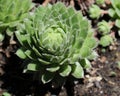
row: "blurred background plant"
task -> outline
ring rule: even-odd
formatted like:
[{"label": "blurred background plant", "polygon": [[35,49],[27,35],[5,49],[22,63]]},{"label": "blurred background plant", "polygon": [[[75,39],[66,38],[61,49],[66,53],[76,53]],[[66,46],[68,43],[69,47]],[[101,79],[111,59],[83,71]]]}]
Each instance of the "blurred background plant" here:
[{"label": "blurred background plant", "polygon": [[21,22],[25,17],[26,19],[26,17],[31,9],[33,8],[33,4],[31,0],[25,0],[21,2],[21,0],[7,0],[7,2],[3,1],[5,0],[0,0],[0,41],[1,43],[4,39],[5,37],[5,33],[8,37],[9,35],[10,37],[14,35],[13,34],[16,28],[15,28],[19,22]]},{"label": "blurred background plant", "polygon": [[[89,8],[88,13],[89,17],[94,20],[93,25],[95,26],[93,26],[96,30],[96,34],[98,37],[96,38],[99,38],[99,46],[100,44],[103,48],[108,47],[115,44],[113,43],[116,42],[116,34],[119,34],[119,30],[118,32],[119,27],[119,16],[118,16],[116,11],[115,11],[117,7],[114,5],[118,3],[119,6],[119,4],[117,0],[96,0]],[[118,28],[116,28],[116,30],[113,29],[117,26]],[[118,20],[114,21],[115,19],[113,18],[118,18],[116,19]],[[96,22],[97,22],[96,24],[95,22]],[[110,6],[107,6],[108,5]],[[112,7],[113,6],[115,7]]]}]

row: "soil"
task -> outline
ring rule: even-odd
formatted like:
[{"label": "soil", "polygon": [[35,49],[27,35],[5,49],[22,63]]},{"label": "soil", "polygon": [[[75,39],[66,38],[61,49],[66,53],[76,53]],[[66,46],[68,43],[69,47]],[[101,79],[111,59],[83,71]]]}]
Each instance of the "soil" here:
[{"label": "soil", "polygon": [[[53,87],[51,83],[46,84],[42,84],[42,83],[36,80],[33,80],[33,75],[32,73],[26,74],[22,73],[23,69],[22,66],[21,66],[24,61],[23,61],[16,56],[15,53],[19,46],[18,45],[16,42],[16,38],[12,39],[15,40],[10,43],[8,41],[9,38],[6,38],[2,45],[1,43],[0,46],[0,96],[5,92],[7,92],[11,94],[11,96],[120,96],[120,38],[116,38],[119,39],[114,43],[116,44],[105,48],[105,50],[100,47],[102,46],[100,46],[95,50],[97,51],[99,55],[97,59],[93,61],[91,61],[92,67],[90,70],[86,70],[85,78],[83,79],[79,79],[79,80],[69,77],[68,78],[63,86],[57,87]],[[87,9],[84,8],[86,7],[80,7],[80,4],[84,4],[79,2],[74,2],[76,7],[76,9],[81,9],[83,8],[83,11],[84,15]],[[84,0],[87,2],[85,4],[88,6],[94,2],[94,0],[90,0],[91,2],[88,3],[89,0]],[[39,3],[41,4],[45,3],[44,1],[38,2],[38,0],[34,0],[35,4]],[[70,3],[70,1],[67,2],[67,0],[62,0],[60,1],[64,2],[69,5]],[[56,0],[52,0],[51,4],[56,2]],[[82,2],[84,1],[82,0],[77,0]]]}]

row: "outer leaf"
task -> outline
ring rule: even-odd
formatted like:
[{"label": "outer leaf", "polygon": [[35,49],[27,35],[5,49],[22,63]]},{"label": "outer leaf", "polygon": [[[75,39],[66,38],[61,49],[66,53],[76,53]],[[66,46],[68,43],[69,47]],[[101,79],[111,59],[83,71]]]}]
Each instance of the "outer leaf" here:
[{"label": "outer leaf", "polygon": [[91,68],[91,64],[89,60],[85,58],[86,59],[83,59],[80,61],[83,68],[88,69],[86,68]]},{"label": "outer leaf", "polygon": [[3,92],[2,96],[10,96],[12,95],[7,92]]},{"label": "outer leaf", "polygon": [[51,72],[45,72],[42,76],[41,80],[42,80],[43,83],[47,83],[51,81],[53,78],[55,74]]},{"label": "outer leaf", "polygon": [[119,28],[120,28],[120,19],[118,19],[115,21],[115,25]]},{"label": "outer leaf", "polygon": [[63,65],[61,69],[60,70],[60,75],[64,77],[69,75],[71,71],[71,66],[69,65]]},{"label": "outer leaf", "polygon": [[[80,53],[81,57],[85,58],[89,56],[91,54],[91,50],[88,46],[84,46],[80,49]],[[86,51],[85,52],[85,50],[86,50]]]},{"label": "outer leaf", "polygon": [[112,5],[115,9],[117,7],[115,6],[119,4],[119,0],[111,0]]},{"label": "outer leaf", "polygon": [[21,59],[25,59],[27,57],[23,51],[22,49],[18,49],[16,53],[16,55],[20,57]]},{"label": "outer leaf", "polygon": [[33,71],[37,71],[36,68],[37,65],[33,63],[29,63],[27,66],[27,70]]},{"label": "outer leaf", "polygon": [[55,71],[59,70],[60,67],[59,66],[55,67],[47,68],[46,70],[50,72],[57,72]]},{"label": "outer leaf", "polygon": [[93,51],[90,56],[87,57],[89,60],[96,59],[98,56],[97,52]]},{"label": "outer leaf", "polygon": [[112,8],[111,7],[108,11],[108,13],[111,17],[115,17],[116,13],[114,9]]},{"label": "outer leaf", "polygon": [[4,39],[4,35],[0,33],[0,42]]},{"label": "outer leaf", "polygon": [[[118,8],[115,9],[115,10],[118,16],[120,17],[120,9]],[[119,6],[120,6],[120,5],[119,4]]]},{"label": "outer leaf", "polygon": [[75,62],[74,66],[73,64],[72,67],[72,75],[76,78],[83,78],[84,76],[84,72],[82,67],[79,62]]}]

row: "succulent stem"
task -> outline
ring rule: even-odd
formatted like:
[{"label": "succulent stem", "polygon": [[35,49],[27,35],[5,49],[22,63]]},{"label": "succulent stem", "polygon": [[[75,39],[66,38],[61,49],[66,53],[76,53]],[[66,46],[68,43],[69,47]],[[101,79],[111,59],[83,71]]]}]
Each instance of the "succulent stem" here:
[{"label": "succulent stem", "polygon": [[42,5],[45,6],[52,0],[45,0]]},{"label": "succulent stem", "polygon": [[108,11],[106,10],[101,10],[101,15],[108,14]]},{"label": "succulent stem", "polygon": [[75,3],[74,5],[74,0],[70,0],[70,5],[74,7]]}]

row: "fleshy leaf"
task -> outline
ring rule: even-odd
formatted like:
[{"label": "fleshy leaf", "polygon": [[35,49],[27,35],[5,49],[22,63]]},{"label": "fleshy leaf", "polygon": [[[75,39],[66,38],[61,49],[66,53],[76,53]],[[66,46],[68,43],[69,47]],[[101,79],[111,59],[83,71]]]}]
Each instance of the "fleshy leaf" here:
[{"label": "fleshy leaf", "polygon": [[76,78],[83,78],[84,76],[84,72],[82,67],[79,62],[75,62],[74,66],[73,64],[72,67],[72,75]]},{"label": "fleshy leaf", "polygon": [[22,49],[18,49],[16,53],[16,55],[20,57],[21,59],[25,59],[27,57],[23,51]]},{"label": "fleshy leaf", "polygon": [[44,84],[49,82],[53,79],[55,74],[51,72],[45,72],[42,76],[42,78],[41,79]]},{"label": "fleshy leaf", "polygon": [[61,69],[60,70],[60,75],[64,77],[69,75],[71,71],[71,66],[69,65],[63,65]]},{"label": "fleshy leaf", "polygon": [[111,17],[115,17],[116,14],[114,9],[110,8],[108,11],[108,13]]},{"label": "fleshy leaf", "polygon": [[46,70],[50,72],[55,72],[61,67],[57,66],[54,66],[56,67],[47,68]]},{"label": "fleshy leaf", "polygon": [[0,33],[0,42],[3,41],[4,37],[4,35]]},{"label": "fleshy leaf", "polygon": [[88,69],[86,68],[91,68],[91,64],[89,60],[85,58],[86,59],[83,59],[80,61],[83,68]]},{"label": "fleshy leaf", "polygon": [[120,27],[120,19],[117,19],[115,23],[115,24],[119,29]]},{"label": "fleshy leaf", "polygon": [[33,63],[29,63],[27,66],[27,70],[34,71],[36,71],[36,67],[37,65]]}]

